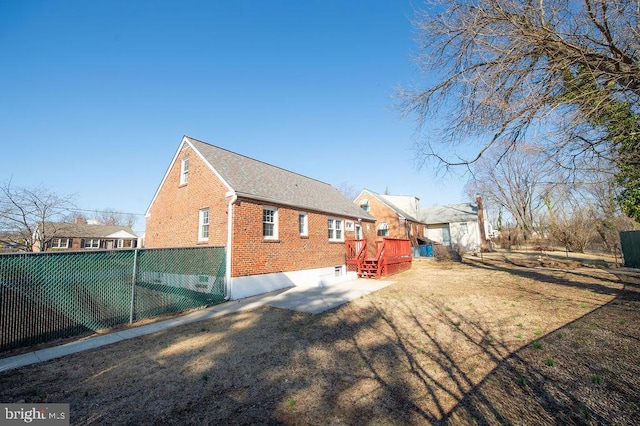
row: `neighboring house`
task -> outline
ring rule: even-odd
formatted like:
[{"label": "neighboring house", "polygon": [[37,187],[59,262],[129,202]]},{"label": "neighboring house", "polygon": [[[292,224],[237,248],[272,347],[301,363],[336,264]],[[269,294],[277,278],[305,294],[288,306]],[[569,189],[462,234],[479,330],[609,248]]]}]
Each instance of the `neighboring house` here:
[{"label": "neighboring house", "polygon": [[[477,251],[481,249],[482,239],[478,216],[478,204],[472,203],[465,203],[427,208],[421,209],[421,219],[426,223],[427,233],[427,238],[432,241],[448,246],[453,246],[458,244],[468,251]],[[488,222],[482,221],[485,228],[485,235],[489,235]]]},{"label": "neighboring house", "polygon": [[426,243],[426,224],[420,218],[420,202],[419,198],[412,196],[384,195],[376,193],[369,190],[365,189],[355,198],[354,203],[370,214],[376,219],[375,226],[375,233],[378,238],[382,238],[387,237],[392,238],[409,239],[413,247]]},{"label": "neighboring house", "polygon": [[237,299],[295,285],[321,285],[346,279],[345,254],[345,239],[362,238],[374,239],[373,228],[374,218],[354,204],[331,185],[185,136],[182,140],[148,208],[145,238],[146,247],[177,247],[205,245],[226,246],[227,297]]},{"label": "neighboring house", "polygon": [[[46,250],[68,250],[129,249],[137,247],[137,243],[138,237],[130,227],[126,226],[106,225],[88,224],[78,219],[75,223],[44,222],[45,236],[47,240],[46,244]],[[38,233],[42,232],[43,225],[41,224],[36,231],[34,249],[34,251],[40,251]]]},{"label": "neighboring house", "polygon": [[4,233],[0,232],[0,253],[5,252],[13,252],[20,251],[24,247],[22,244],[24,240],[22,236],[14,233]]}]

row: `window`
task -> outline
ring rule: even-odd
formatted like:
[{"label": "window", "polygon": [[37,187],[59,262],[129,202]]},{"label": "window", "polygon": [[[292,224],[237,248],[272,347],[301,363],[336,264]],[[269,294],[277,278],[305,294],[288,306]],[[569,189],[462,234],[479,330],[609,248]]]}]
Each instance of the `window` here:
[{"label": "window", "polygon": [[330,241],[343,241],[343,221],[339,219],[329,218],[328,221],[328,237]]},{"label": "window", "polygon": [[466,235],[468,232],[468,224],[465,222],[460,224],[460,231],[461,235]]},{"label": "window", "polygon": [[209,208],[199,210],[198,241],[207,241],[209,237]]},{"label": "window", "polygon": [[124,240],[122,239],[118,239],[117,242],[117,248],[121,249],[122,248],[124,247]]},{"label": "window", "polygon": [[389,235],[388,224],[384,222],[382,223],[380,223],[377,228],[377,236],[385,237]]},{"label": "window", "polygon": [[277,209],[273,207],[263,207],[263,239],[270,239],[274,240],[278,238],[277,215]]},{"label": "window", "polygon": [[307,213],[299,213],[299,232],[300,236],[308,236],[308,217]]},{"label": "window", "polygon": [[345,224],[345,230],[348,231],[354,231],[354,222],[352,221],[346,221]]},{"label": "window", "polygon": [[368,199],[364,199],[360,202],[360,206],[363,210],[368,212],[369,210],[369,201]]},{"label": "window", "polygon": [[181,162],[180,183],[180,185],[186,185],[188,181],[189,169],[189,158],[183,158]]},{"label": "window", "polygon": [[51,240],[50,245],[51,248],[68,248],[69,243],[69,239],[67,238],[55,238]]},{"label": "window", "polygon": [[94,249],[100,248],[100,240],[98,239],[86,239],[84,240],[83,241],[83,248]]}]

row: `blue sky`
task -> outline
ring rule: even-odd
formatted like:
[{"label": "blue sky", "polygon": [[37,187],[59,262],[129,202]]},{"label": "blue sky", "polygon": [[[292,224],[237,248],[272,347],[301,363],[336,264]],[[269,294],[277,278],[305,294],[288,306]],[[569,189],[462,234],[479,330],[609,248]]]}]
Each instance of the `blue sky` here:
[{"label": "blue sky", "polygon": [[[2,183],[10,179],[15,186],[44,186],[61,195],[74,195],[79,208],[90,210],[112,209],[141,214],[145,212],[184,134],[244,155],[339,186],[345,183],[354,188],[421,197],[422,206],[467,202],[462,190],[465,179],[454,175],[441,180],[429,170],[416,170],[411,147],[417,137],[415,122],[401,118],[395,107],[394,88],[423,79],[413,61],[415,50],[412,25],[413,5],[408,1],[294,1],[24,1],[0,0],[0,135],[2,139]],[[144,221],[141,215],[135,230],[144,230]]]}]

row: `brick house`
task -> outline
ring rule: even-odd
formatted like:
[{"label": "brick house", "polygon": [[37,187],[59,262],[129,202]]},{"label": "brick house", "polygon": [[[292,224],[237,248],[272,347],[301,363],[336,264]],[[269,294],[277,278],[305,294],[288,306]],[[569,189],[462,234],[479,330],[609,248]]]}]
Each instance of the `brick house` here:
[{"label": "brick house", "polygon": [[380,239],[386,237],[393,238],[406,239],[410,240],[412,247],[427,243],[426,228],[426,223],[419,219],[420,215],[420,207],[419,198],[412,196],[382,195],[367,189],[365,189],[355,198],[354,203],[370,214],[375,218],[374,231],[376,238]]},{"label": "brick house", "polygon": [[145,238],[146,247],[177,247],[207,245],[225,246],[227,254],[227,297],[237,299],[295,285],[320,285],[352,278],[345,268],[345,239],[356,238],[374,239],[373,228],[374,218],[354,204],[329,184],[214,146],[190,137],[184,136],[148,208]]},{"label": "brick house", "polygon": [[[130,227],[126,226],[91,224],[77,220],[76,223],[69,223],[47,222],[39,225],[35,232],[41,232],[43,224],[47,238],[45,245],[45,250],[68,250],[129,249],[137,247],[138,237]],[[37,234],[35,237],[34,251],[41,251],[39,245]]]}]

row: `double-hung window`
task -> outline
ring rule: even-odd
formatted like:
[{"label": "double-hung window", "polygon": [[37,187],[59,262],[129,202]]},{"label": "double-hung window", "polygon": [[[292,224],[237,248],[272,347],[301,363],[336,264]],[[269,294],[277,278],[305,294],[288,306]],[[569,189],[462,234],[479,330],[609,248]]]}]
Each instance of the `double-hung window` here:
[{"label": "double-hung window", "polygon": [[51,240],[50,247],[53,248],[68,248],[69,243],[69,239],[65,238],[55,238]]},{"label": "double-hung window", "polygon": [[344,241],[343,226],[343,220],[332,218],[328,218],[328,235],[329,241]]},{"label": "double-hung window", "polygon": [[98,239],[85,239],[83,245],[84,248],[91,249],[96,249],[100,248],[100,240]]},{"label": "double-hung window", "polygon": [[198,240],[201,241],[208,241],[209,235],[209,208],[199,210]]},{"label": "double-hung window", "polygon": [[389,228],[387,223],[385,222],[381,222],[377,227],[377,236],[383,237],[387,237],[389,234]]},{"label": "double-hung window", "polygon": [[298,216],[299,216],[299,235],[302,236],[308,236],[308,213],[304,213],[300,212]]},{"label": "double-hung window", "polygon": [[189,158],[187,157],[188,158],[184,158],[181,160],[180,181],[180,185],[186,185],[188,181],[189,169]]},{"label": "double-hung window", "polygon": [[262,220],[263,226],[263,238],[269,240],[274,240],[278,239],[278,225],[277,208],[273,207],[264,207]]}]

